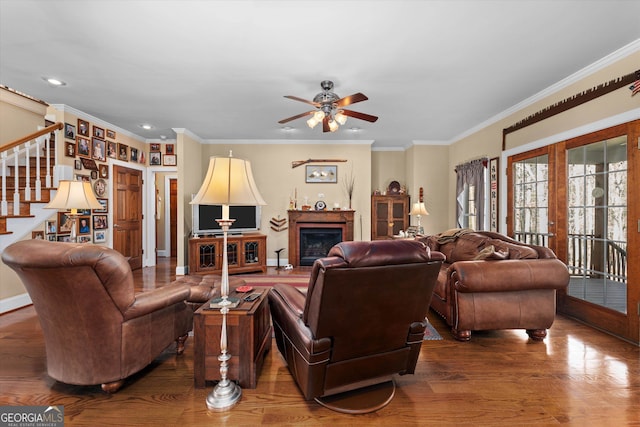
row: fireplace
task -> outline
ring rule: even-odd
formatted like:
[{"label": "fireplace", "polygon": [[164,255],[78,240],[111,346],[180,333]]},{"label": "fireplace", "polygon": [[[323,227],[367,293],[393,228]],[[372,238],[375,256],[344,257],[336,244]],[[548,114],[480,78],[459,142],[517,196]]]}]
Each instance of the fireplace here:
[{"label": "fireplace", "polygon": [[354,210],[318,211],[308,211],[288,210],[289,228],[288,262],[294,266],[307,265],[312,265],[314,260],[325,256],[332,246],[342,241],[353,241],[354,215]]},{"label": "fireplace", "polygon": [[342,228],[300,228],[300,266],[312,266],[315,260],[326,256],[331,248],[336,244],[342,241]]}]

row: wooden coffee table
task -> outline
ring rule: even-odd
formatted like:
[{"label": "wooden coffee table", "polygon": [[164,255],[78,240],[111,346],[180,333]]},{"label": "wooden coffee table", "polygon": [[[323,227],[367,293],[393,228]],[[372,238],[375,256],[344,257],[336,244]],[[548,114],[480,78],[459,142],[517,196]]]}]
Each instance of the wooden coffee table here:
[{"label": "wooden coffee table", "polygon": [[[269,288],[255,288],[257,289],[246,294],[232,292],[229,296],[242,298],[248,294],[255,292],[262,292],[260,298],[252,302],[242,302],[238,307],[231,309],[227,315],[228,352],[232,355],[229,365],[228,378],[239,382],[241,388],[256,388],[257,379],[265,357],[272,344],[272,330],[267,296]],[[210,309],[207,301],[194,314],[194,381],[196,389],[205,387],[207,381],[220,381],[220,338],[222,319],[219,309]]]}]

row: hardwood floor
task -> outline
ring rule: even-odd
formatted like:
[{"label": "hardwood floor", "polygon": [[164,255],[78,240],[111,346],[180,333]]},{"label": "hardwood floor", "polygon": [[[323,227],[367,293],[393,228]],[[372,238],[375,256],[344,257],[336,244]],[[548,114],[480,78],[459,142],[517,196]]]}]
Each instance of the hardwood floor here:
[{"label": "hardwood floor", "polygon": [[[416,374],[398,377],[396,396],[389,405],[376,413],[354,416],[340,414],[303,400],[275,345],[267,356],[256,389],[244,389],[240,403],[229,411],[220,413],[207,412],[205,400],[212,387],[195,389],[193,383],[193,337],[187,339],[185,355],[177,356],[171,346],[144,371],[128,379],[121,391],[112,395],[104,394],[99,387],[76,387],[54,381],[46,375],[45,352],[41,330],[33,306],[0,316],[0,405],[64,405],[65,426],[128,426],[132,425],[169,426],[343,425],[426,426],[460,425],[507,426],[522,425],[545,426],[640,426],[640,348],[563,317],[558,317],[543,343],[531,343],[524,331],[475,332],[468,344],[454,341],[438,315],[430,312],[429,319],[445,339],[438,341],[424,341]],[[147,268],[134,272],[138,289],[148,289],[168,283],[174,278],[175,265],[163,258],[157,268]]]}]

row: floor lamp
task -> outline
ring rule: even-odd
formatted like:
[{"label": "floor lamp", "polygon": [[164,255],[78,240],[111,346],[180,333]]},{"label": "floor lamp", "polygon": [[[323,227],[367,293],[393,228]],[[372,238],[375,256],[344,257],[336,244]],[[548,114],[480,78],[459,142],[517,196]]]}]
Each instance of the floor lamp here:
[{"label": "floor lamp", "polygon": [[[82,181],[77,181],[61,180],[58,185],[55,197],[45,208],[50,209],[56,209],[66,211],[70,211],[67,215],[71,220],[70,238],[72,242],[76,242],[76,220],[79,215],[78,210],[103,209],[102,205],[96,198],[93,192],[90,182]],[[57,226],[61,227],[62,223]]]},{"label": "floor lamp", "polygon": [[222,219],[215,219],[220,225],[223,232],[223,259],[221,283],[221,310],[222,318],[220,348],[222,354],[217,358],[221,361],[220,372],[220,380],[206,399],[208,409],[214,411],[223,411],[229,409],[239,401],[242,393],[241,387],[227,378],[229,362],[232,356],[227,352],[227,327],[226,316],[229,310],[230,303],[228,299],[229,289],[227,247],[227,236],[229,228],[235,220],[229,218],[229,206],[244,205],[252,206],[266,204],[259,192],[253,178],[250,162],[242,159],[233,158],[231,152],[229,157],[211,157],[207,173],[199,191],[190,203],[193,204],[222,205]]}]

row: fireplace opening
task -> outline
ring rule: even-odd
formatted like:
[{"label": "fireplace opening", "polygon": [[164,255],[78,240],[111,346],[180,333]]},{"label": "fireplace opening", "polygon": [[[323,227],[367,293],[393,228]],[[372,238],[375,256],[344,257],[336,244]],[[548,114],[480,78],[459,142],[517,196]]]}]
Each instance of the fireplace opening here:
[{"label": "fireplace opening", "polygon": [[315,260],[319,258],[326,257],[330,249],[336,244],[342,241],[342,228],[300,228],[300,266],[312,266]]}]

